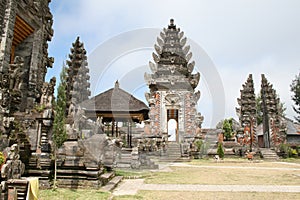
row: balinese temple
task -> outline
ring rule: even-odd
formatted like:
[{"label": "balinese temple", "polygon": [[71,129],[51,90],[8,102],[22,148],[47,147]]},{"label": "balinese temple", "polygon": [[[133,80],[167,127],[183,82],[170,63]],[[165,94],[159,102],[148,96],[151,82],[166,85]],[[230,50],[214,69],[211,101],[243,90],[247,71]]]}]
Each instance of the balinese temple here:
[{"label": "balinese temple", "polygon": [[[293,124],[291,120],[284,118],[282,107],[280,105],[280,100],[278,97],[275,89],[273,89],[273,85],[269,83],[264,74],[261,75],[262,78],[261,83],[261,90],[260,94],[261,98],[261,102],[257,105],[254,89],[252,74],[250,74],[245,84],[243,84],[240,98],[238,98],[238,102],[239,106],[236,111],[239,117],[242,128],[243,136],[239,135],[238,137],[244,137],[243,141],[247,141],[242,145],[250,145],[250,151],[252,147],[267,148],[276,148],[280,146],[280,144],[287,143],[294,145],[300,142],[299,140],[297,128],[297,124]],[[257,123],[257,106],[260,106],[262,111],[262,122],[256,129]]]},{"label": "balinese temple", "polygon": [[[151,92],[145,94],[150,108],[149,116],[150,120],[150,135],[161,135],[168,134],[169,136],[173,134],[174,141],[178,142],[182,142],[186,136],[191,136],[196,134],[197,127],[201,127],[201,125],[203,118],[196,108],[200,95],[200,91],[195,91],[200,79],[200,72],[193,74],[195,62],[190,60],[192,56],[189,45],[186,45],[187,39],[182,31],[174,24],[174,20],[172,18],[167,28],[164,28],[157,40],[157,44],[154,46],[156,53],[153,53],[153,57],[154,63],[149,61],[149,65],[152,72],[151,74],[145,74],[145,80]],[[171,131],[169,126],[171,121],[175,122],[175,130]]]},{"label": "balinese temple", "polygon": [[94,120],[101,124],[102,124],[104,132],[108,133],[108,135],[118,137],[119,132],[118,127],[119,129],[119,122],[128,127],[127,134],[131,136],[131,131],[132,123],[140,123],[143,121],[148,119],[148,115],[149,109],[145,103],[139,100],[132,95],[120,88],[118,80],[117,82],[116,80],[115,87],[110,89],[91,98],[81,103],[80,105],[85,112],[86,117]]}]

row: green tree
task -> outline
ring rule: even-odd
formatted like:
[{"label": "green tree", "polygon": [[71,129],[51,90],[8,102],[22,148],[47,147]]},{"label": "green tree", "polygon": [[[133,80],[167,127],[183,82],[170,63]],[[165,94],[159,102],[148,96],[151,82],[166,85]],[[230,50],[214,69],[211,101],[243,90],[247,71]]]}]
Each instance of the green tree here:
[{"label": "green tree", "polygon": [[225,119],[223,122],[223,127],[222,127],[224,134],[225,140],[227,140],[231,139],[231,138],[233,134],[233,126],[232,128],[233,119],[231,118],[229,119]]},{"label": "green tree", "polygon": [[56,100],[55,107],[56,113],[54,117],[53,130],[54,153],[55,166],[54,173],[54,187],[56,187],[56,172],[57,166],[56,159],[57,159],[56,155],[57,149],[63,145],[67,138],[66,127],[65,128],[66,114],[66,69],[65,64],[63,64],[62,73],[61,71],[60,78],[60,83],[58,87],[57,98],[57,102]]},{"label": "green tree", "polygon": [[220,143],[218,144],[217,153],[222,160],[224,158],[224,154],[223,145]]},{"label": "green tree", "polygon": [[295,116],[295,120],[300,123],[300,73],[299,73],[292,82],[292,84],[290,85],[292,93],[293,93],[292,98],[293,102],[294,100],[295,106],[293,106],[294,111],[297,113],[297,116]]}]

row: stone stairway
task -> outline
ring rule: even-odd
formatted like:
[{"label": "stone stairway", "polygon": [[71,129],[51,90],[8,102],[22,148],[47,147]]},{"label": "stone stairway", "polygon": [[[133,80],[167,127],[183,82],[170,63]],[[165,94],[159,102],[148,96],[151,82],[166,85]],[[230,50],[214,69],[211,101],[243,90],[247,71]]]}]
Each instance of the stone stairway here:
[{"label": "stone stairway", "polygon": [[207,154],[209,155],[213,155],[217,154],[217,148],[218,134],[218,130],[216,129],[212,129],[208,131],[205,137],[205,144],[206,142],[209,146],[207,150]]},{"label": "stone stairway", "polygon": [[157,169],[160,167],[151,159],[150,158],[150,157],[145,154],[141,154],[140,157],[141,164],[140,169]]},{"label": "stone stairway", "polygon": [[31,156],[28,164],[26,167],[26,175],[30,177],[38,177],[39,179],[39,184],[41,189],[46,189],[51,187],[50,185],[49,178],[51,174],[52,172],[53,174],[51,155],[48,153],[31,153]]},{"label": "stone stairway", "polygon": [[275,151],[271,149],[265,148],[260,148],[260,153],[263,158],[263,159],[268,160],[279,160],[279,158]]},{"label": "stone stairway", "polygon": [[116,176],[112,178],[106,185],[101,188],[102,191],[111,191],[115,188],[116,188],[118,184],[122,181],[123,177],[124,176]]},{"label": "stone stairway", "polygon": [[163,153],[161,157],[160,156],[160,161],[163,162],[173,162],[188,161],[188,160],[181,157],[181,151],[180,144],[173,142],[169,142],[168,144],[167,151]]},{"label": "stone stairway", "polygon": [[121,152],[118,157],[117,160],[117,168],[131,168],[131,151],[121,150]]},{"label": "stone stairway", "polygon": [[[117,160],[117,168],[125,168],[130,169],[132,166],[133,157],[132,156],[131,151],[127,150],[121,150],[121,152],[118,157]],[[147,154],[139,154],[139,158],[140,164],[139,169],[158,169],[158,165],[153,161],[150,158]]]},{"label": "stone stairway", "polygon": [[8,196],[3,195],[3,196],[0,195],[1,200],[7,199],[13,199],[22,200],[26,200],[28,188],[28,182],[27,180],[19,179],[11,179],[6,182],[6,186],[9,191],[11,191],[12,192],[8,192]]}]

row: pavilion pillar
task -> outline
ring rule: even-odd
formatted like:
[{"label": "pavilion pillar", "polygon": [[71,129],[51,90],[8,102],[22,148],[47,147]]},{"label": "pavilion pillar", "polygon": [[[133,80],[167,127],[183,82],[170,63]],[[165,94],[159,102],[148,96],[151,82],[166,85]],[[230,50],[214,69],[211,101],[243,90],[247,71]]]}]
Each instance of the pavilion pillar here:
[{"label": "pavilion pillar", "polygon": [[116,120],[112,119],[112,132],[111,136],[113,137],[114,135],[114,131],[115,121]]},{"label": "pavilion pillar", "polygon": [[116,121],[116,137],[119,137],[118,126],[118,121]]},{"label": "pavilion pillar", "polygon": [[131,121],[129,121],[128,128],[129,129],[128,136],[128,143],[130,148],[132,148],[132,125]]},{"label": "pavilion pillar", "polygon": [[128,119],[127,126],[127,146],[130,147],[130,145],[129,142],[130,144],[129,138],[130,128],[130,124],[129,126],[130,122]]}]

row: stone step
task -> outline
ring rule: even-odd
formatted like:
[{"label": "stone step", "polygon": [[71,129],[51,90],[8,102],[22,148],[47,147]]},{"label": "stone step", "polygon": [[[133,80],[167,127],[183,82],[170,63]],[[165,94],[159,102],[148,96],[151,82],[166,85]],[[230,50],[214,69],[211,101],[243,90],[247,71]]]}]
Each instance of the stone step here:
[{"label": "stone step", "polygon": [[71,188],[75,189],[80,188],[88,188],[86,187],[92,188],[96,188],[98,189],[101,185],[101,181],[97,180],[93,180],[79,179],[57,179],[57,185],[60,187],[67,188]]},{"label": "stone step", "polygon": [[141,165],[140,168],[141,169],[159,169],[159,165],[155,164],[150,165],[145,166]]},{"label": "stone step", "polygon": [[189,162],[192,160],[188,157],[179,157],[177,158],[162,158],[161,157],[160,162]]},{"label": "stone step", "polygon": [[125,163],[117,163],[117,168],[131,168],[131,164]]},{"label": "stone step", "polygon": [[170,143],[172,142],[168,143],[167,151],[163,153],[165,154],[161,156],[159,160],[161,162],[180,162],[182,157],[181,156],[181,149],[180,144],[176,143]]},{"label": "stone step", "polygon": [[260,149],[260,152],[263,158],[267,160],[279,160],[279,158],[277,154],[274,150],[270,149]]},{"label": "stone step", "polygon": [[117,185],[122,181],[123,177],[124,176],[116,176],[108,182],[105,186],[101,188],[103,191],[111,191],[115,188],[116,188]]},{"label": "stone step", "polygon": [[111,180],[115,177],[115,172],[107,172],[103,174],[100,176],[101,182],[102,180],[103,185],[105,185]]}]

